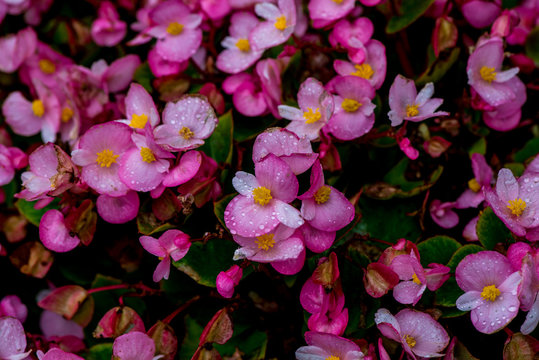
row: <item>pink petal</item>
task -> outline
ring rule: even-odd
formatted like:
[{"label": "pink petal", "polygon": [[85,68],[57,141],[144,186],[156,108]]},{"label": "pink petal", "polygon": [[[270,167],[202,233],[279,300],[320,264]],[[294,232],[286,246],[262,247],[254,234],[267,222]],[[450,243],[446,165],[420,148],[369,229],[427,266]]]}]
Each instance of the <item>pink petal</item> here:
[{"label": "pink petal", "polygon": [[498,288],[507,277],[513,273],[511,266],[507,258],[498,252],[492,251],[482,251],[478,253],[467,255],[459,264],[456,269],[456,280],[460,288],[466,292],[474,290],[477,291],[482,291],[485,286],[494,285]]},{"label": "pink petal", "polygon": [[287,226],[292,228],[296,228],[304,224],[304,221],[300,213],[297,209],[290,205],[280,200],[275,200],[275,213],[278,220],[283,224]]},{"label": "pink petal", "polygon": [[180,185],[185,183],[193,178],[196,174],[200,168],[202,163],[202,155],[197,151],[189,151],[183,154],[178,165],[169,171],[169,173],[165,176],[163,180],[163,184],[167,187],[172,187]]},{"label": "pink petal", "polygon": [[395,316],[401,326],[401,335],[408,335],[413,336],[417,343],[412,350],[415,354],[425,357],[437,357],[439,352],[440,352],[449,344],[449,337],[445,329],[436,321],[432,317],[426,313],[415,311],[408,309],[402,310]]},{"label": "pink petal", "polygon": [[271,195],[273,198],[281,200],[287,203],[292,201],[296,198],[299,185],[296,177],[288,165],[282,160],[270,153],[265,159],[255,164],[255,172],[257,180],[261,186],[263,186],[271,190]]},{"label": "pink petal", "polygon": [[457,298],[456,304],[457,308],[462,311],[469,311],[474,309],[482,305],[485,301],[481,296],[481,291],[469,291]]},{"label": "pink petal", "polygon": [[393,288],[393,295],[396,301],[402,304],[410,304],[415,305],[420,299],[422,295],[426,288],[426,285],[419,285],[412,281],[402,281]]},{"label": "pink petal", "polygon": [[159,55],[168,61],[181,62],[187,60],[197,52],[202,40],[202,31],[199,29],[191,29],[185,28],[180,35],[171,35],[167,36],[163,39],[158,40],[156,46],[156,50]]},{"label": "pink petal", "polygon": [[6,123],[10,125],[13,131],[18,135],[29,136],[35,135],[39,133],[43,125],[43,119],[36,116],[34,114],[31,107],[31,102],[25,99],[21,93],[17,91],[9,94],[2,106],[2,110]]},{"label": "pink petal", "polygon": [[327,201],[321,204],[316,204],[315,217],[309,221],[310,225],[320,230],[327,231],[336,231],[341,229],[351,222],[355,215],[355,209],[345,196],[339,191],[332,187],[328,187],[332,190]]},{"label": "pink petal", "polygon": [[506,168],[502,168],[499,172],[496,184],[496,193],[500,200],[504,202],[508,202],[510,200],[514,200],[518,198],[519,194],[519,186],[516,179],[513,174],[512,171]]},{"label": "pink petal", "polygon": [[298,273],[303,267],[305,260],[306,253],[304,249],[297,258],[283,261],[277,261],[270,263],[275,270],[284,275],[293,275]]},{"label": "pink petal", "polygon": [[121,360],[152,360],[155,352],[155,343],[149,336],[142,332],[132,331],[115,339],[113,346],[113,355],[117,357]]},{"label": "pink petal", "polygon": [[26,335],[23,327],[20,321],[12,317],[2,317],[0,320],[0,358],[5,359],[14,359],[25,358],[28,354],[21,357],[18,356],[23,354],[27,346]]},{"label": "pink petal", "polygon": [[39,228],[39,237],[45,247],[50,250],[57,252],[67,252],[72,250],[78,246],[81,240],[75,235],[71,236],[64,222],[64,215],[59,211],[54,209],[50,209],[41,217]]},{"label": "pink petal", "polygon": [[156,107],[152,98],[148,92],[140,85],[136,83],[132,83],[130,87],[127,95],[125,99],[126,115],[129,121],[133,116],[135,114],[140,115],[146,115],[153,128],[159,123],[160,119]]},{"label": "pink petal", "polygon": [[158,282],[162,279],[168,280],[168,279],[170,272],[170,266],[171,264],[170,257],[167,255],[160,261],[155,270],[153,274],[153,280],[154,282]]},{"label": "pink petal", "polygon": [[237,234],[241,236],[250,237],[259,236],[272,230],[279,224],[279,220],[274,214],[275,210],[271,200],[266,206],[261,206],[256,203],[250,198],[238,194],[228,205],[225,212],[225,224],[232,234]]},{"label": "pink petal", "polygon": [[106,221],[113,224],[122,224],[135,219],[138,213],[140,203],[138,193],[135,191],[129,191],[126,195],[118,197],[113,197],[103,194],[98,197],[96,203],[98,214]]},{"label": "pink petal", "polygon": [[336,232],[329,232],[315,229],[306,222],[300,229],[302,232],[304,237],[305,245],[308,249],[316,253],[321,253],[329,249],[335,240]]},{"label": "pink petal", "polygon": [[168,256],[168,255],[165,249],[163,248],[158,240],[150,236],[141,236],[139,240],[143,248],[150,253],[156,256],[160,257],[164,257]]}]

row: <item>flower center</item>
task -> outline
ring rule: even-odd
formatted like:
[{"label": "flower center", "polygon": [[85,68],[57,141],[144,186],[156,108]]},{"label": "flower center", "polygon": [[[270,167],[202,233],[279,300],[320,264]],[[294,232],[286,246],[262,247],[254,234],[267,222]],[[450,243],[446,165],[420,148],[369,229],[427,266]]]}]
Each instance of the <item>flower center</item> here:
[{"label": "flower center", "polygon": [[[340,360],[340,357],[332,355],[328,357],[327,356],[325,360]],[[342,0],[332,0],[336,2],[339,1],[338,3],[342,2]]]},{"label": "flower center", "polygon": [[194,134],[189,128],[184,126],[179,131],[179,135],[183,137],[186,140],[188,140],[194,136]]},{"label": "flower center", "polygon": [[407,105],[406,108],[406,117],[413,117],[418,115],[419,113],[418,109],[418,105],[414,104],[412,105]]},{"label": "flower center", "polygon": [[405,335],[404,338],[409,347],[411,348],[415,347],[417,343],[414,337],[413,337],[409,335]]},{"label": "flower center", "polygon": [[61,118],[62,122],[67,123],[72,118],[74,114],[73,110],[69,107],[68,108],[67,106],[62,109]]},{"label": "flower center", "polygon": [[282,16],[277,17],[274,24],[275,28],[282,31],[285,30],[286,26],[286,18],[284,15],[280,15]]},{"label": "flower center", "polygon": [[131,121],[129,125],[134,128],[143,129],[145,126],[148,120],[148,116],[145,114],[137,115],[139,114],[133,114],[132,117]]},{"label": "flower center", "polygon": [[175,36],[180,34],[181,33],[182,33],[184,26],[181,24],[177,22],[171,22],[168,26],[166,30],[169,34]]},{"label": "flower center", "polygon": [[[341,4],[343,1],[344,0],[332,0],[334,3]],[[335,360],[333,359],[332,359],[330,360]],[[336,359],[338,360],[338,358]]]},{"label": "flower center", "polygon": [[268,188],[262,186],[254,189],[252,193],[253,195],[254,202],[259,204],[263,206],[267,205],[270,201],[272,199],[271,192]]},{"label": "flower center", "polygon": [[418,285],[421,285],[422,284],[417,275],[414,273],[412,277],[412,281]]},{"label": "flower center", "polygon": [[328,201],[331,192],[331,188],[328,186],[322,186],[322,187],[318,189],[314,195],[315,202],[318,204],[322,204]]},{"label": "flower center", "polygon": [[355,112],[362,104],[355,100],[347,98],[345,98],[341,104],[342,109],[346,111],[347,112]]},{"label": "flower center", "polygon": [[241,51],[244,52],[248,52],[250,49],[250,44],[248,39],[241,38],[243,39],[239,39],[236,43],[236,47]]},{"label": "flower center", "polygon": [[490,83],[496,79],[496,72],[493,70],[496,70],[492,67],[490,67],[482,66],[480,70],[480,75],[482,79]]},{"label": "flower center", "polygon": [[43,102],[40,100],[34,100],[32,103],[31,107],[33,112],[35,116],[42,117],[44,114],[45,110]]},{"label": "flower center", "polygon": [[255,241],[255,242],[258,246],[258,248],[266,251],[273,247],[275,243],[274,236],[274,234],[269,233],[257,237]]},{"label": "flower center", "polygon": [[489,301],[495,301],[496,299],[501,293],[499,289],[497,289],[495,285],[484,286],[482,293],[481,291],[481,297],[486,300]]},{"label": "flower center", "polygon": [[510,209],[512,214],[518,216],[522,215],[522,214],[526,207],[526,202],[520,198],[516,198],[518,199],[508,201],[509,205],[506,206]]},{"label": "flower center", "polygon": [[303,115],[306,120],[306,124],[311,124],[316,122],[320,120],[321,118],[321,114],[319,110],[319,108],[316,108],[314,112],[313,112],[312,108],[307,108],[308,111],[304,112]]},{"label": "flower center", "polygon": [[150,148],[145,147],[141,147],[140,154],[144,162],[151,163],[155,161],[156,161],[156,159],[153,153]]},{"label": "flower center", "polygon": [[475,178],[472,179],[468,181],[468,186],[472,191],[477,192],[481,189],[481,185],[479,184]]},{"label": "flower center", "polygon": [[354,65],[356,71],[352,72],[351,75],[357,76],[366,79],[370,79],[374,73],[373,69],[372,68],[369,64],[366,63],[358,65]]},{"label": "flower center", "polygon": [[41,71],[46,74],[52,74],[56,71],[56,67],[54,63],[51,61],[47,59],[42,59],[40,60],[39,61],[39,66]]},{"label": "flower center", "polygon": [[116,163],[116,159],[120,156],[118,155],[114,155],[113,151],[108,149],[104,149],[102,152],[98,152],[96,162],[102,167],[109,167],[113,164],[111,163]]}]

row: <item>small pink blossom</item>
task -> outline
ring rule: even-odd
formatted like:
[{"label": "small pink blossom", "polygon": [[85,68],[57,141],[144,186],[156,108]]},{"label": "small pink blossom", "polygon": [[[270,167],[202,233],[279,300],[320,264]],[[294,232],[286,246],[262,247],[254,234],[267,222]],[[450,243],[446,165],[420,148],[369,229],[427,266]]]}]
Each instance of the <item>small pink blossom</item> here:
[{"label": "small pink blossom", "polygon": [[508,131],[514,129],[519,125],[521,117],[521,109],[527,99],[526,91],[526,87],[522,81],[516,76],[506,82],[505,85],[512,91],[515,96],[513,100],[502,104],[491,109],[485,110],[483,113],[483,120],[487,126],[497,131]]},{"label": "small pink blossom", "polygon": [[38,41],[36,49],[36,52],[25,61],[20,68],[20,74],[21,80],[29,86],[33,86],[33,82],[40,82],[51,88],[58,86],[57,82],[58,74],[73,64],[73,60],[60,54],[44,43]]},{"label": "small pink blossom", "polygon": [[449,113],[442,111],[435,112],[438,107],[443,103],[443,99],[437,98],[431,98],[434,92],[434,85],[428,82],[418,94],[413,81],[402,76],[398,75],[395,79],[389,91],[389,104],[391,109],[388,114],[392,126],[396,126],[401,124],[405,120],[417,122],[433,117],[449,115]]},{"label": "small pink blossom", "polygon": [[513,270],[509,261],[506,257],[495,251],[483,251],[466,256],[456,268],[456,280],[459,286],[465,293],[458,298],[456,302],[457,308],[462,311],[471,311],[471,320],[476,329],[482,333],[491,334],[504,328],[517,314],[520,303],[518,297],[520,291],[522,278],[519,272]]},{"label": "small pink blossom", "polygon": [[375,315],[375,323],[382,334],[390,339],[401,343],[405,352],[413,359],[428,357],[439,357],[443,355],[439,353],[449,344],[449,337],[445,329],[439,323],[426,313],[407,309],[402,310],[394,316],[386,308],[380,308]]},{"label": "small pink blossom", "polygon": [[31,350],[25,352],[27,344],[25,331],[21,323],[18,319],[7,316],[0,318],[0,359],[11,360],[21,360],[26,358],[31,352]]},{"label": "small pink blossom", "polygon": [[468,184],[469,189],[465,190],[456,201],[455,207],[460,209],[479,206],[484,199],[483,188],[490,187],[493,177],[493,171],[487,163],[483,155],[478,153],[474,153],[471,158],[472,167],[474,178],[469,181]]},{"label": "small pink blossom", "polygon": [[269,2],[260,3],[255,5],[255,13],[266,20],[255,27],[252,31],[249,37],[249,41],[252,45],[253,49],[258,50],[264,50],[281,44],[287,41],[290,36],[294,31],[296,23],[296,8],[294,0],[277,0],[277,6]]},{"label": "small pink blossom", "polygon": [[410,139],[406,137],[404,137],[400,139],[399,138],[398,143],[399,147],[401,150],[408,158],[412,160],[416,160],[419,156],[419,152],[416,148],[415,149],[411,143]]},{"label": "small pink blossom", "polygon": [[10,34],[4,37],[0,38],[0,50],[3,55],[0,59],[0,71],[8,73],[11,73],[17,70],[21,64],[35,52],[37,44],[37,35],[31,27],[28,27],[14,34]]},{"label": "small pink blossom", "polygon": [[118,121],[126,124],[140,132],[143,132],[147,123],[151,124],[150,128],[154,128],[160,123],[160,117],[154,102],[150,94],[139,84],[135,83],[131,83],[129,90],[125,99],[125,107],[126,119],[118,120]]},{"label": "small pink blossom", "polygon": [[26,319],[28,314],[28,310],[25,304],[21,302],[21,299],[16,295],[8,295],[3,297],[0,301],[0,317],[9,316],[13,317],[17,319],[22,323],[24,323]]},{"label": "small pink blossom", "polygon": [[494,21],[501,11],[501,0],[490,1],[480,0],[468,0],[470,1],[465,1],[461,8],[462,13],[467,21],[474,27],[478,28],[482,28],[488,26]]},{"label": "small pink blossom", "polygon": [[172,257],[173,261],[178,261],[186,255],[191,245],[189,234],[188,235],[179,230],[167,230],[157,239],[150,236],[144,236],[140,237],[140,241],[145,250],[152,254],[161,258],[161,261],[154,272],[153,276],[153,280],[157,282],[164,278],[168,280],[171,262],[170,258]]},{"label": "small pink blossom", "polygon": [[347,20],[340,20],[334,27],[329,37],[329,40],[332,46],[336,47],[340,45],[347,49],[349,58],[353,63],[360,64],[364,62],[366,58],[366,50],[365,45],[370,39],[374,31],[374,26],[371,20],[365,17],[359,17],[352,23]]},{"label": "small pink blossom", "polygon": [[237,265],[233,265],[230,269],[221,272],[217,275],[216,282],[217,291],[218,291],[220,295],[226,298],[231,298],[233,295],[235,286],[239,284],[243,274],[243,270]]},{"label": "small pink blossom", "polygon": [[453,210],[456,206],[456,202],[445,202],[443,204],[440,200],[436,199],[431,202],[431,204],[429,208],[429,212],[433,221],[443,228],[448,229],[455,227],[459,223],[459,218],[457,214]]},{"label": "small pink blossom", "polygon": [[346,16],[354,8],[355,0],[331,1],[333,0],[310,0],[308,5],[309,15],[313,23],[313,27],[316,29],[322,28]]},{"label": "small pink blossom", "polygon": [[59,210],[51,209],[46,212],[41,218],[39,226],[39,237],[44,246],[48,249],[57,252],[68,252],[77,247],[80,243],[79,237],[70,230],[66,225],[64,215]]},{"label": "small pink blossom", "polygon": [[16,170],[23,168],[28,164],[28,157],[23,151],[18,148],[14,147],[8,147],[0,143],[0,186],[10,183],[14,176]]},{"label": "small pink blossom", "polygon": [[98,18],[92,23],[91,32],[92,37],[97,45],[111,47],[117,45],[125,36],[127,32],[127,25],[125,22],[121,21],[114,5],[110,1],[105,1],[100,4],[98,11]]},{"label": "small pink blossom", "polygon": [[305,339],[308,345],[299,348],[295,354],[297,360],[325,360],[329,359],[358,360],[362,360],[364,355],[358,345],[349,340],[336,335],[317,332],[309,331],[305,333]]}]

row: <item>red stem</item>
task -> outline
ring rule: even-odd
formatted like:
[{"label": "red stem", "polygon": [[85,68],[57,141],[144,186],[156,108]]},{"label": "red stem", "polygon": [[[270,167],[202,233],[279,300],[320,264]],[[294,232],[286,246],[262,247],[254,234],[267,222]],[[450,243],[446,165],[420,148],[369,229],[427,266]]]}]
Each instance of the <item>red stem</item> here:
[{"label": "red stem", "polygon": [[168,324],[179,314],[193,303],[199,300],[201,296],[197,295],[183,304],[175,310],[164,319],[162,321],[163,323]]},{"label": "red stem", "polygon": [[158,291],[158,290],[153,289],[142,284],[120,284],[116,285],[112,285],[95,288],[89,289],[86,294],[90,294],[98,292],[105,291],[123,289],[136,289],[144,291],[151,292],[150,293]]}]

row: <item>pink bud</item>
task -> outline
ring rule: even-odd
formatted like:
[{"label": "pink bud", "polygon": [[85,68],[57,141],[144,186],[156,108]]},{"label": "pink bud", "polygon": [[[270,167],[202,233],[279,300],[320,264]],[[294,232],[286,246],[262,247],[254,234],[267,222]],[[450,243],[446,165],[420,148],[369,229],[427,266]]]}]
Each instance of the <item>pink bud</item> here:
[{"label": "pink bud", "polygon": [[227,298],[231,298],[234,292],[234,287],[238,285],[242,277],[243,273],[242,269],[237,265],[233,265],[230,269],[219,273],[216,280],[217,290],[221,296]]}]

